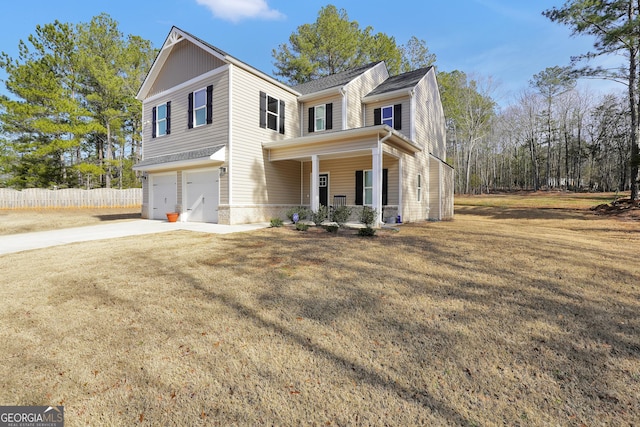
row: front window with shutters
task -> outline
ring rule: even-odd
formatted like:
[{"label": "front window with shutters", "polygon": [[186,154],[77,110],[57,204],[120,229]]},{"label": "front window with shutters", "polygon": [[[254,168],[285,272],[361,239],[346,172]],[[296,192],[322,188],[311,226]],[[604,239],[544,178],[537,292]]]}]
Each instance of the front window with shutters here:
[{"label": "front window with shutters", "polygon": [[207,96],[206,89],[202,89],[195,92],[193,98],[193,119],[194,127],[200,126],[206,124],[207,108]]},{"label": "front window with shutters", "polygon": [[389,126],[393,128],[394,126],[394,107],[392,106],[386,106],[388,107],[383,107],[381,112],[382,116],[382,124],[388,125]]},{"label": "front window with shutters", "polygon": [[280,115],[279,110],[279,100],[270,96],[267,96],[267,128],[271,129],[277,132],[279,128],[278,121]]},{"label": "front window with shutters", "polygon": [[156,106],[156,136],[162,136],[167,134],[167,103]]},{"label": "front window with shutters", "polygon": [[326,114],[325,105],[320,105],[322,106],[316,106],[314,109],[315,131],[324,131],[326,128]]},{"label": "front window with shutters", "polygon": [[365,170],[363,174],[364,181],[363,184],[363,195],[364,205],[369,205],[369,206],[373,204],[373,174],[372,170]]}]

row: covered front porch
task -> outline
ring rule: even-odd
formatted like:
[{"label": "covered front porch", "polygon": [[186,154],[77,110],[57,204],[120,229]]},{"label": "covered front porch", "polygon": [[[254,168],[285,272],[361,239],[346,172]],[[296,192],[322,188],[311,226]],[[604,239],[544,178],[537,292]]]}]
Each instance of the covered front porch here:
[{"label": "covered front porch", "polygon": [[386,125],[340,131],[273,142],[263,144],[263,148],[267,150],[268,158],[271,162],[294,160],[301,162],[300,193],[301,204],[309,206],[314,212],[322,205],[333,207],[339,204],[355,207],[369,206],[375,209],[377,213],[376,226],[380,225],[384,222],[394,222],[398,215],[402,216],[403,187],[402,182],[403,158],[408,155],[412,156],[421,151],[413,142]]}]

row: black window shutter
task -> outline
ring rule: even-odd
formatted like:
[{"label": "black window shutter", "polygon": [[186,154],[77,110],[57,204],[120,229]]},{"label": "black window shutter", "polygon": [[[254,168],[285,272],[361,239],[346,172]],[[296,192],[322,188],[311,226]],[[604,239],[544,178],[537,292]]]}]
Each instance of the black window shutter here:
[{"label": "black window shutter", "polygon": [[261,128],[266,128],[266,93],[261,91],[260,94],[260,113],[259,124]]},{"label": "black window shutter", "polygon": [[207,102],[206,107],[206,123],[210,125],[213,121],[212,100],[213,102],[213,85],[209,85],[206,89]]},{"label": "black window shutter", "polygon": [[156,117],[157,119],[156,107],[153,107],[152,110],[152,138],[156,138]]},{"label": "black window shutter", "polygon": [[388,197],[388,169],[383,169],[382,190],[382,204],[383,206],[387,205]]},{"label": "black window shutter", "polygon": [[189,129],[193,128],[193,93],[189,93],[188,98],[188,127]]},{"label": "black window shutter", "polygon": [[171,101],[168,101],[166,104],[166,134],[168,135],[170,134],[171,118]]},{"label": "black window shutter", "polygon": [[381,118],[381,108],[377,108],[375,109],[374,110],[374,125],[379,125],[382,123]]},{"label": "black window shutter", "polygon": [[328,130],[332,129],[333,114],[332,109],[333,104],[332,103],[328,103],[325,108],[326,116],[326,129]]},{"label": "black window shutter", "polygon": [[279,133],[284,135],[285,133],[285,103],[282,99],[279,102]]},{"label": "black window shutter", "polygon": [[364,178],[363,171],[358,169],[355,173],[355,204],[358,205],[363,205],[363,187],[364,181],[363,183]]},{"label": "black window shutter", "polygon": [[394,129],[397,130],[401,130],[402,126],[402,104],[397,104],[395,105],[394,106]]},{"label": "black window shutter", "polygon": [[315,118],[315,113],[314,115],[315,110],[314,107],[310,107],[308,111],[309,111],[309,117],[308,128],[308,132],[310,133],[314,132],[315,126],[314,128]]}]

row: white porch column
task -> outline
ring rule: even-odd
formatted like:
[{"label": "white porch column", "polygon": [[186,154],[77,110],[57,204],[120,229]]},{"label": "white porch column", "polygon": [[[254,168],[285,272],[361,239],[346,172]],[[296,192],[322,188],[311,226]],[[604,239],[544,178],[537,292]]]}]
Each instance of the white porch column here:
[{"label": "white porch column", "polygon": [[373,207],[377,213],[377,218],[374,224],[376,227],[381,225],[382,221],[382,170],[383,172],[382,163],[382,149],[379,143],[377,148],[372,149],[372,163],[373,185],[372,191],[373,193]]},{"label": "white porch column", "polygon": [[310,192],[311,196],[311,210],[315,212],[318,210],[319,206],[319,159],[318,155],[312,155],[312,163],[311,186]]}]

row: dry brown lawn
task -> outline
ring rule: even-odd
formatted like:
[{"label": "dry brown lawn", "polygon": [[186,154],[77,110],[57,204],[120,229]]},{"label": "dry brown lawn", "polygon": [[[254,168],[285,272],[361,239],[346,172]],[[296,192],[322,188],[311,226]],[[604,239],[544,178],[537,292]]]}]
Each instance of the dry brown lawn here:
[{"label": "dry brown lawn", "polygon": [[76,209],[22,209],[14,210],[0,209],[0,235],[5,235],[29,232],[94,225],[107,221],[120,221],[140,218],[140,207],[134,207],[132,208],[98,208]]},{"label": "dry brown lawn", "polygon": [[384,232],[373,238],[310,232],[304,233],[285,228],[221,236],[182,232],[78,244],[2,256],[0,260],[0,368],[2,405],[64,404],[67,425],[511,425],[530,426],[637,425],[640,414],[640,222],[599,217],[586,210],[502,208],[459,205],[455,221],[402,225],[398,233]]}]

